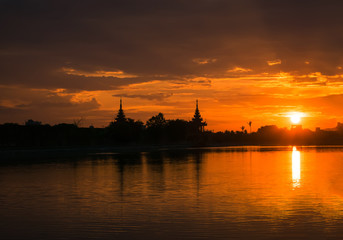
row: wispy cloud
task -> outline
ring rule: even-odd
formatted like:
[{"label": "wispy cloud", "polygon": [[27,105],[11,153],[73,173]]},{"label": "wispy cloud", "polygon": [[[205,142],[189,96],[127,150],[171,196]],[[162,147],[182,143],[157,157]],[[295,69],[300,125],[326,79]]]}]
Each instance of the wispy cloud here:
[{"label": "wispy cloud", "polygon": [[69,75],[83,76],[88,77],[107,77],[126,78],[134,78],[139,76],[131,74],[124,73],[124,72],[120,70],[114,71],[106,71],[100,70],[102,71],[96,71],[92,72],[86,71],[77,70],[73,68],[62,68],[62,71]]},{"label": "wispy cloud", "polygon": [[267,61],[267,63],[269,66],[278,65],[282,63],[283,62],[279,59],[277,59],[273,60]]},{"label": "wispy cloud", "polygon": [[[278,1],[274,4],[267,1],[230,1],[220,0],[177,1],[173,0],[157,1],[148,0],[112,1],[107,1],[103,4],[96,4],[88,0],[84,0],[82,9],[75,1],[69,1],[67,5],[60,1],[56,4],[51,1],[33,1],[28,4],[22,0],[0,1],[0,10],[3,32],[0,41],[0,107],[11,109],[10,114],[0,114],[2,121],[38,117],[42,120],[64,121],[81,114],[97,119],[100,126],[113,118],[113,96],[125,96],[125,106],[127,110],[138,109],[134,117],[145,118],[159,110],[174,117],[192,116],[194,109],[194,98],[200,98],[202,115],[207,118],[210,129],[229,129],[238,127],[252,116],[255,124],[267,124],[281,120],[273,119],[279,112],[296,111],[323,112],[322,119],[331,116],[342,122],[341,97],[324,97],[343,93],[342,59],[343,49],[339,40],[343,31],[342,1],[334,1],[330,4],[318,2],[309,5],[306,1]],[[59,16],[59,22],[52,18],[46,16]],[[59,14],[67,9],[71,14]]]},{"label": "wispy cloud", "polygon": [[[21,123],[28,119],[34,119],[53,124],[64,122],[68,122],[71,123],[73,119],[83,117],[87,118],[97,116],[92,114],[100,109],[101,105],[94,96],[90,95],[81,99],[74,98],[74,94],[66,94],[62,89],[50,90],[44,90],[28,89],[17,87],[15,88],[0,88],[0,90],[6,90],[6,94],[0,96],[0,121],[11,122],[15,121]],[[11,99],[16,99],[16,101],[11,101]]]},{"label": "wispy cloud", "polygon": [[111,96],[118,97],[135,98],[145,99],[150,100],[156,100],[160,101],[170,97],[174,94],[172,93],[159,93],[141,94],[128,94],[122,93],[124,94],[114,94]]},{"label": "wispy cloud", "polygon": [[235,67],[235,68],[228,70],[227,71],[227,72],[232,73],[242,73],[251,72],[252,70],[248,68],[239,67]]},{"label": "wispy cloud", "polygon": [[201,65],[212,63],[214,63],[218,60],[214,58],[196,58],[192,60],[193,62]]}]

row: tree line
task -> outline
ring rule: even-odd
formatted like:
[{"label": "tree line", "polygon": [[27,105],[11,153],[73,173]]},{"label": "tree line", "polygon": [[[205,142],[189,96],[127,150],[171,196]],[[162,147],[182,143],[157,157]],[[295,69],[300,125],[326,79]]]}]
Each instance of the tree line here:
[{"label": "tree line", "polygon": [[0,125],[0,147],[26,147],[35,146],[39,147],[58,146],[108,146],[134,144],[179,144],[196,143],[201,141],[202,132],[200,132],[197,124],[191,121],[187,121],[179,119],[173,120],[166,120],[163,114],[160,113],[155,116],[151,117],[145,124],[140,121],[136,121],[130,118],[126,118],[123,114],[118,114],[117,118],[104,128],[96,128],[92,126],[87,128],[79,127],[77,120],[72,124],[63,123],[54,125],[44,124],[38,121],[29,120],[23,125],[15,123],[6,123]]},{"label": "tree line", "polygon": [[255,132],[247,132],[245,128],[240,131],[232,131],[216,132],[204,130],[205,123],[199,114],[195,114],[191,121],[186,121],[181,119],[171,120],[166,120],[162,112],[152,117],[145,123],[125,117],[124,113],[119,112],[116,118],[106,128],[95,128],[91,126],[87,128],[79,127],[77,121],[72,124],[61,123],[53,126],[32,120],[28,120],[23,126],[15,123],[6,123],[0,125],[0,148],[17,147],[50,147],[73,146],[112,146],[135,145],[171,145],[175,144],[189,146],[243,145],[320,145],[343,144],[343,124],[339,123],[334,131],[327,131],[321,130],[311,131],[307,129],[295,129],[279,128],[274,125],[261,127]]}]

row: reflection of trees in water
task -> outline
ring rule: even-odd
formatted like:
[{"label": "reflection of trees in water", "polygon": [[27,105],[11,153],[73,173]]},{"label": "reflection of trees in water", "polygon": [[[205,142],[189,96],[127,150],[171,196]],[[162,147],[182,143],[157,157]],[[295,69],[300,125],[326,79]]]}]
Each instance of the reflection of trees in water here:
[{"label": "reflection of trees in water", "polygon": [[201,151],[197,151],[199,152],[194,152],[193,155],[194,160],[195,164],[195,171],[196,187],[197,199],[199,198],[201,185],[200,186],[201,176],[201,168],[204,155],[205,154]]},{"label": "reflection of trees in water", "polygon": [[117,171],[119,175],[118,182],[119,180],[119,185],[121,198],[123,198],[123,196],[125,192],[125,182],[130,178],[125,179],[125,175],[128,174],[129,177],[132,171],[135,171],[142,172],[142,156],[139,152],[134,154],[122,154],[114,155],[112,156],[113,164],[117,167]]},{"label": "reflection of trees in water", "polygon": [[168,159],[164,151],[157,151],[155,152],[151,152],[147,154],[143,155],[145,156],[146,169],[147,169],[146,179],[149,184],[149,188],[155,191],[164,192],[166,188],[165,177],[165,172],[167,167],[168,169],[167,163],[168,165]]},{"label": "reflection of trees in water", "polygon": [[[133,154],[129,155],[125,154],[107,156],[107,161],[112,160],[118,174],[119,191],[122,199],[124,198],[125,192],[134,187],[136,187],[137,182],[132,181],[139,181],[143,188],[147,187],[151,190],[161,192],[165,192],[169,183],[173,182],[173,178],[182,177],[194,179],[194,185],[196,188],[197,197],[201,188],[201,167],[205,151],[199,150],[185,150],[171,151],[168,150],[164,151],[154,151],[145,153]],[[188,175],[189,165],[190,163],[192,167],[191,176]],[[104,161],[104,156],[101,157]]]},{"label": "reflection of trees in water", "polygon": [[[201,186],[201,168],[203,160],[204,154],[209,150],[194,149],[190,150],[189,148],[185,150],[169,151],[165,151],[161,154],[162,158],[159,158],[162,166],[164,166],[163,171],[165,168],[175,167],[175,171],[171,172],[174,174],[179,174],[176,169],[181,169],[182,173],[180,174],[189,174],[186,169],[187,165],[185,164],[191,164],[192,168],[191,169],[191,174],[192,174],[191,178],[195,181],[194,185],[196,188],[196,194],[198,198]],[[151,161],[156,163],[156,158]],[[176,167],[182,165],[181,168]],[[153,156],[156,157],[157,155]]]}]

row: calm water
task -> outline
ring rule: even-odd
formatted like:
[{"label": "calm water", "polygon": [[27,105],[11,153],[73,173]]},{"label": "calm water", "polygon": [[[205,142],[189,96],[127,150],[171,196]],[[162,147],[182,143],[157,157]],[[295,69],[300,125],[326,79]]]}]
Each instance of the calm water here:
[{"label": "calm water", "polygon": [[99,154],[77,159],[47,159],[43,161],[6,163],[0,165],[0,239],[7,239],[249,239],[343,239],[343,148],[317,148],[311,147],[295,149],[291,147],[269,148],[245,147],[247,148],[221,148],[160,151],[127,155],[111,154]]}]

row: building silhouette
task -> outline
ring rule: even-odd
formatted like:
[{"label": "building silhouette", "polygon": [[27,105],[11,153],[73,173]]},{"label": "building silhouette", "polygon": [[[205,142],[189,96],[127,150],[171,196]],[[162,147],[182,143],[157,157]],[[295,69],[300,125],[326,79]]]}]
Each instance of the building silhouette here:
[{"label": "building silhouette", "polygon": [[127,121],[127,120],[124,113],[122,106],[122,99],[120,99],[120,107],[118,111],[118,113],[115,119],[115,122],[118,123],[122,123]]},{"label": "building silhouette", "polygon": [[198,100],[196,100],[196,107],[194,117],[192,119],[191,123],[195,130],[195,131],[199,132],[203,132],[204,131],[204,127],[208,125],[207,124],[203,119],[201,116],[198,106]]}]

